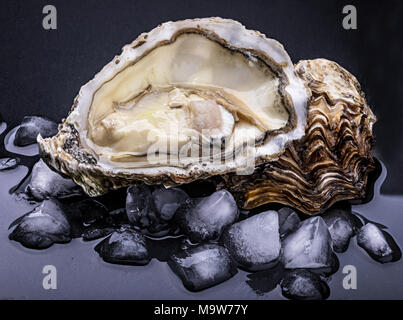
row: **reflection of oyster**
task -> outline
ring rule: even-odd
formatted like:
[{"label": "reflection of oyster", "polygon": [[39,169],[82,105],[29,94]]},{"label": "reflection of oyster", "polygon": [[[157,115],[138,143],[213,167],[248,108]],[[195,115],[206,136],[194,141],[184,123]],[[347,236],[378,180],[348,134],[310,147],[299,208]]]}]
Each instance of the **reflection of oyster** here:
[{"label": "reflection of oyster", "polygon": [[125,46],[122,54],[111,62],[91,81],[82,87],[71,112],[56,136],[50,139],[38,138],[41,154],[50,165],[71,177],[91,195],[101,194],[109,190],[129,185],[139,180],[170,185],[193,181],[199,178],[236,171],[240,168],[255,167],[255,160],[259,163],[276,158],[283,152],[287,143],[303,136],[306,122],[306,108],[310,92],[302,80],[296,75],[293,64],[281,45],[257,32],[248,30],[236,21],[217,18],[167,22],[148,33],[142,35],[130,45]]},{"label": "reflection of oyster", "polygon": [[[371,153],[373,115],[355,78],[335,63],[322,59],[300,62],[295,69],[289,57],[280,44],[257,32],[247,30],[238,22],[216,18],[209,18],[165,23],[124,47],[123,53],[111,62],[87,84],[82,87],[71,112],[55,137],[46,139],[38,138],[41,155],[48,164],[63,173],[68,175],[91,195],[97,195],[141,181],[151,184],[175,185],[206,178],[231,191],[241,206],[250,209],[269,202],[278,202],[295,207],[308,214],[320,212],[338,200],[357,198],[364,196],[368,172],[374,167]],[[251,166],[254,171],[252,175],[238,175],[237,169]]]},{"label": "reflection of oyster", "polygon": [[225,187],[233,193],[242,207],[247,208],[253,208],[266,203],[275,202],[291,206],[309,214],[314,214],[322,211],[329,207],[338,200],[360,198],[364,197],[368,172],[375,168],[371,152],[373,142],[372,125],[377,120],[366,103],[365,98],[355,77],[335,63],[324,59],[316,59],[297,63],[296,70],[301,78],[307,82],[313,93],[313,97],[308,110],[306,133],[303,139],[292,143],[278,160],[258,166],[253,175],[246,177],[229,174],[219,177],[211,178],[221,187]]}]

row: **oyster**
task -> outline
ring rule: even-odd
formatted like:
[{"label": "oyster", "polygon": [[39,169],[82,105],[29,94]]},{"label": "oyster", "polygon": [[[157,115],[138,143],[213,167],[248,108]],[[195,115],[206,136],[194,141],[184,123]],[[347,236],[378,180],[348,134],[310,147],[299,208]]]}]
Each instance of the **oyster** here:
[{"label": "oyster", "polygon": [[141,35],[108,64],[88,83],[81,88],[70,113],[59,128],[58,134],[51,138],[38,137],[40,154],[50,167],[69,176],[91,196],[97,196],[111,190],[141,182],[171,186],[206,179],[216,184],[217,189],[226,188],[232,193],[240,206],[249,209],[271,202],[283,203],[310,215],[322,212],[336,201],[364,197],[368,174],[374,167],[371,149],[373,143],[372,126],[376,119],[369,108],[356,78],[336,63],[323,59],[302,61],[294,66],[284,48],[277,42],[256,31],[248,30],[236,21],[218,18],[203,18],[164,23],[150,32]]},{"label": "oyster", "polygon": [[278,42],[267,38],[259,32],[248,30],[236,21],[218,18],[206,18],[164,23],[150,32],[142,34],[132,43],[124,47],[122,54],[107,65],[90,82],[83,86],[75,100],[72,111],[61,126],[58,135],[45,139],[38,135],[38,141],[41,155],[50,166],[69,176],[90,195],[94,196],[141,181],[151,184],[161,183],[167,186],[185,183],[217,174],[252,169],[258,164],[278,158],[288,143],[303,136],[306,122],[306,110],[310,92],[302,79],[297,76],[289,56]]},{"label": "oyster", "polygon": [[312,97],[308,110],[306,133],[303,138],[290,144],[278,160],[266,163],[257,167],[251,176],[245,177],[229,174],[210,178],[216,183],[218,188],[226,188],[233,193],[240,206],[246,209],[250,209],[268,203],[274,202],[288,205],[308,214],[314,214],[322,212],[339,200],[364,198],[369,172],[375,168],[371,150],[374,140],[372,133],[372,127],[376,119],[366,102],[365,97],[356,78],[336,63],[325,59],[300,61],[296,66],[296,70],[301,78],[307,82],[312,92]]}]

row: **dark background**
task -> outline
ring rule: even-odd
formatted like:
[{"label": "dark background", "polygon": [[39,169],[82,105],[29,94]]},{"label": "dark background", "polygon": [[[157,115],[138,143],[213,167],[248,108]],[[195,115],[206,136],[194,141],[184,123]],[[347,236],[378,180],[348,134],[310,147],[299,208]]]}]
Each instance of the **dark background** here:
[{"label": "dark background", "polygon": [[[17,125],[25,115],[44,115],[58,121],[67,115],[73,100],[80,87],[88,81],[107,63],[120,52],[120,48],[133,40],[142,32],[150,30],[162,22],[187,18],[217,16],[238,20],[248,28],[258,30],[283,44],[294,62],[299,60],[322,57],[336,61],[357,77],[367,95],[368,102],[378,118],[375,128],[376,142],[374,154],[383,161],[388,169],[388,176],[383,186],[383,193],[403,194],[403,67],[402,63],[403,51],[402,37],[403,1],[295,1],[245,0],[185,1],[175,0],[157,1],[89,0],[73,1],[48,0],[10,1],[2,0],[0,6],[0,22],[1,26],[0,41],[0,112],[8,124],[8,130]],[[57,7],[59,29],[47,31],[42,28],[42,8],[49,3]],[[342,26],[342,8],[349,3],[355,5],[358,13],[358,30],[344,30]]]}]

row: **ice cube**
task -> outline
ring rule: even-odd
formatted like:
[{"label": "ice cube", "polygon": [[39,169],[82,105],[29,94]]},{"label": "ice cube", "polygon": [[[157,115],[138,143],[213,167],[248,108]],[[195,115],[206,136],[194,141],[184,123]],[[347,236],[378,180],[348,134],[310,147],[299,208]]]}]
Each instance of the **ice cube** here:
[{"label": "ice cube", "polygon": [[220,283],[234,276],[237,272],[236,264],[233,261],[225,248],[216,244],[204,244],[187,248],[171,256],[168,262],[169,265],[182,281],[186,288],[191,291],[199,291]]},{"label": "ice cube", "polygon": [[287,271],[284,277],[280,284],[282,291],[283,296],[290,299],[301,300],[323,300],[328,298],[330,294],[330,290],[326,282],[325,282],[316,274],[307,270],[303,269],[295,269],[297,270]]},{"label": "ice cube", "polygon": [[253,216],[234,224],[224,231],[222,238],[223,243],[230,253],[233,258],[244,268],[251,271],[263,270],[274,266],[278,261],[279,256],[281,252],[281,245],[279,231],[279,223],[277,211],[266,211]]},{"label": "ice cube", "polygon": [[127,216],[130,222],[130,223],[143,230],[143,232],[157,236],[162,236],[167,234],[171,227],[169,223],[161,218],[154,203],[153,195],[154,187],[143,184],[129,187],[127,190],[126,207]]},{"label": "ice cube", "polygon": [[332,249],[332,240],[326,224],[321,217],[312,217],[302,222],[297,230],[287,236],[283,241],[283,252],[282,261],[286,269],[304,268],[321,269],[331,272],[337,271],[338,265],[338,260]]},{"label": "ice cube", "polygon": [[64,210],[71,227],[71,235],[73,238],[77,237],[81,237],[86,230],[88,226],[107,219],[108,215],[107,209],[104,205],[97,201],[93,199],[88,198],[88,199],[81,200],[73,202],[69,201],[64,203]]},{"label": "ice cube", "polygon": [[86,225],[89,225],[97,221],[106,220],[109,216],[108,209],[103,204],[96,200],[92,198],[85,198],[78,201],[70,202],[72,201],[66,202],[66,206],[69,213],[69,218],[75,219]]},{"label": "ice cube", "polygon": [[152,196],[152,190],[150,186],[146,185],[135,185],[127,188],[126,209],[127,216],[130,222],[143,228],[149,227],[156,218],[155,209],[153,205]]},{"label": "ice cube", "polygon": [[21,124],[16,133],[14,143],[15,145],[20,147],[35,143],[36,143],[36,139],[39,133],[44,138],[50,137],[54,135],[58,132],[58,125],[53,121],[44,117],[36,116],[25,116]]},{"label": "ice cube", "polygon": [[384,263],[395,261],[401,258],[401,254],[400,249],[391,236],[382,230],[376,225],[372,223],[368,223],[358,230],[357,237],[357,244],[361,247],[375,260],[379,262]]},{"label": "ice cube", "polygon": [[[7,128],[7,124],[4,122],[0,121],[0,134],[2,134]],[[4,143],[5,145],[7,144],[6,139],[4,139]],[[6,149],[7,151],[7,146]]]},{"label": "ice cube", "polygon": [[31,180],[27,188],[29,193],[37,200],[40,201],[50,197],[61,198],[72,196],[81,195],[82,193],[82,189],[70,179],[65,178],[50,169],[41,159],[33,166]]},{"label": "ice cube", "polygon": [[149,251],[148,251],[146,238],[142,234],[128,226],[124,226],[114,232],[108,237],[99,243],[95,248],[104,261],[111,263],[117,264],[140,265],[146,265],[150,260]]},{"label": "ice cube", "polygon": [[54,243],[65,243],[71,240],[71,232],[70,225],[66,217],[61,204],[57,200],[52,199],[44,201],[32,211],[12,223],[10,227],[16,226],[9,236],[9,239],[20,242],[23,246],[34,249],[44,249],[49,247]]},{"label": "ice cube", "polygon": [[354,236],[356,231],[356,221],[351,213],[342,209],[330,209],[322,215],[322,217],[327,225],[332,239],[334,251],[339,253],[344,252],[347,250],[349,244],[350,238]]},{"label": "ice cube", "polygon": [[195,243],[210,240],[215,240],[219,238],[224,228],[235,222],[238,218],[238,209],[235,201],[232,195],[227,190],[220,190],[205,198],[190,199],[186,200],[183,204],[177,211],[175,215],[175,219],[183,232],[188,235],[191,241]]},{"label": "ice cube", "polygon": [[160,218],[166,221],[171,220],[176,211],[180,206],[183,202],[189,198],[187,194],[182,190],[178,188],[170,188],[160,187],[153,191],[152,195],[156,210],[158,211]]},{"label": "ice cube", "polygon": [[123,226],[129,224],[127,217],[126,212],[124,208],[119,208],[121,209],[114,210],[108,213],[99,219],[97,218],[92,221],[87,221],[88,225],[83,232],[82,236],[84,241],[89,241],[101,238],[106,236],[119,229]]},{"label": "ice cube", "polygon": [[278,213],[280,230],[280,236],[283,238],[287,235],[293,231],[297,229],[300,223],[300,218],[299,218],[297,213],[292,209],[288,207],[284,207],[277,211],[279,212]]},{"label": "ice cube", "polygon": [[20,159],[18,158],[3,158],[5,159],[0,159],[0,171],[9,170],[16,168],[19,164],[20,163]]}]

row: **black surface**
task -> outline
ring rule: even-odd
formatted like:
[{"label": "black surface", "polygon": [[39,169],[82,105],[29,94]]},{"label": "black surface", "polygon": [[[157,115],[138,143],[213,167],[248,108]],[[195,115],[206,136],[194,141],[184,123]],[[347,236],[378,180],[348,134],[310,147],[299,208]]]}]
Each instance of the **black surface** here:
[{"label": "black surface", "polygon": [[[279,41],[285,46],[293,61],[322,57],[336,61],[357,77],[367,95],[368,101],[378,118],[375,128],[376,140],[375,153],[386,165],[390,173],[382,189],[386,193],[403,194],[403,107],[403,91],[401,87],[403,75],[403,65],[400,60],[403,55],[402,30],[403,3],[399,1],[281,1],[257,0],[185,1],[175,0],[163,1],[149,0],[145,1],[101,0],[64,1],[56,0],[50,1],[58,10],[58,29],[46,31],[42,27],[42,8],[50,2],[41,0],[19,1],[2,0],[0,6],[1,42],[0,103],[0,112],[8,123],[10,129],[19,123],[25,115],[41,114],[58,121],[67,115],[73,100],[80,87],[88,81],[128,43],[135,39],[141,32],[148,31],[164,21],[198,17],[219,16],[238,20],[251,29],[256,29]],[[342,7],[347,4],[355,4],[358,14],[358,30],[343,30],[342,25]]]},{"label": "black surface", "polygon": [[[403,55],[402,33],[403,1],[278,1],[262,0],[188,1],[170,0],[163,1],[83,0],[79,1],[1,0],[0,5],[0,94],[0,112],[8,125],[7,131],[1,134],[0,140],[27,115],[44,115],[58,122],[66,116],[80,87],[88,81],[119,52],[121,47],[135,39],[141,32],[148,31],[164,21],[198,17],[218,16],[239,20],[248,28],[258,30],[279,41],[285,46],[293,61],[322,57],[336,61],[357,77],[367,95],[368,101],[378,118],[375,128],[376,142],[374,152],[386,165],[388,174],[383,186],[383,193],[403,194],[403,129],[402,86],[403,67],[400,61]],[[31,210],[30,204],[16,201],[7,191],[22,179],[28,169],[19,168],[16,172],[3,173],[0,183],[0,257],[0,298],[39,298],[43,299],[100,298],[231,299],[281,298],[277,287],[279,270],[250,274],[240,271],[237,276],[220,285],[195,295],[187,292],[165,263],[174,245],[157,241],[153,244],[152,255],[156,258],[146,267],[113,266],[100,262],[92,248],[98,241],[86,243],[74,240],[68,245],[54,247],[39,253],[29,251],[7,240],[7,226],[19,216]],[[341,269],[331,280],[331,299],[402,299],[402,261],[388,265],[376,264],[358,247],[353,240],[347,253],[339,256]],[[373,202],[353,208],[369,219],[386,225],[399,244],[403,243],[401,231],[402,219],[402,197],[381,196],[377,186]],[[60,289],[53,292],[42,290],[42,266],[50,263],[57,266],[60,277]],[[342,288],[342,267],[347,264],[356,266],[359,273],[359,289],[347,291]],[[46,32],[42,27],[42,8],[48,4],[54,4],[58,11],[58,30]],[[358,11],[358,30],[347,31],[342,28],[342,7],[347,4],[354,4]],[[105,196],[113,203],[124,203],[124,192],[116,192]],[[21,157],[25,165],[33,164],[38,157]],[[12,156],[0,142],[0,156]],[[377,182],[379,187],[387,174],[383,170],[383,176]],[[204,191],[209,187],[200,185]]]}]

